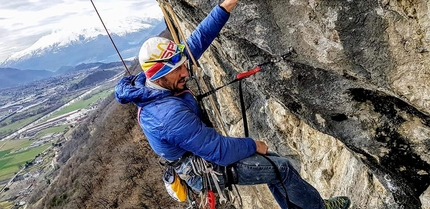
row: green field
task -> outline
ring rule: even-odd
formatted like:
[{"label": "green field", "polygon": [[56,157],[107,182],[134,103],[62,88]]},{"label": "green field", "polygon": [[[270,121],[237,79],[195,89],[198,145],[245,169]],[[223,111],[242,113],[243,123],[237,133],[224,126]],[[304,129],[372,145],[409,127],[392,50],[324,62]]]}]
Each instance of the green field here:
[{"label": "green field", "polygon": [[6,179],[11,177],[20,170],[19,166],[24,166],[26,162],[29,162],[35,158],[39,154],[47,148],[51,146],[49,143],[44,145],[32,148],[26,149],[21,149],[28,147],[33,142],[27,139],[22,140],[15,140],[3,142],[4,144],[0,150],[0,180]]},{"label": "green field", "polygon": [[0,159],[5,155],[9,153],[11,150],[12,149],[6,149],[8,150],[4,150],[0,151]]},{"label": "green field", "polygon": [[[13,117],[21,115],[25,115],[29,112],[33,112],[38,110],[39,109],[41,108],[37,106],[34,107],[30,108],[23,112],[17,113],[14,115],[8,118],[3,121],[5,123],[9,124],[13,123],[11,122]],[[18,122],[20,121],[16,121],[14,122]]]},{"label": "green field", "polygon": [[64,132],[69,125],[60,125],[62,126],[58,126],[47,128],[41,131],[37,134],[36,138],[39,137],[49,134],[54,133],[59,133]]},{"label": "green field", "polygon": [[18,140],[14,140],[2,141],[0,145],[0,151],[7,150],[9,150],[14,151],[22,148],[27,147],[32,143],[34,142],[28,139],[20,139]]},{"label": "green field", "polygon": [[75,98],[77,97],[74,95],[72,96],[64,96],[60,98],[60,100],[67,103],[68,102],[74,99]]},{"label": "green field", "polygon": [[[8,179],[21,169],[19,168],[23,166],[28,162],[32,161],[36,156],[52,145],[50,143],[37,147],[27,149],[35,140],[23,139],[18,140],[8,140],[0,141],[0,180]],[[85,97],[58,111],[53,113],[50,117],[45,119],[44,121],[78,110],[87,108],[99,100],[108,97],[112,93],[113,89],[108,89]],[[15,122],[0,128],[0,132],[15,131],[27,125],[41,117],[41,115],[37,115]],[[52,133],[57,133],[64,132],[68,128],[68,124],[59,126],[47,128],[39,132],[36,138]]]},{"label": "green field", "polygon": [[11,131],[9,130],[15,131],[27,125],[41,117],[41,115],[40,114],[22,120],[16,121],[15,122],[8,125],[0,128],[0,133],[6,131]]},{"label": "green field", "polygon": [[108,91],[103,91],[95,94],[90,97],[90,98],[84,100],[80,100],[75,102],[64,108],[54,113],[48,118],[45,119],[47,120],[60,116],[74,111],[77,110],[88,108],[89,106],[100,99],[103,99],[109,96],[109,94],[111,94],[113,90],[106,90]]}]

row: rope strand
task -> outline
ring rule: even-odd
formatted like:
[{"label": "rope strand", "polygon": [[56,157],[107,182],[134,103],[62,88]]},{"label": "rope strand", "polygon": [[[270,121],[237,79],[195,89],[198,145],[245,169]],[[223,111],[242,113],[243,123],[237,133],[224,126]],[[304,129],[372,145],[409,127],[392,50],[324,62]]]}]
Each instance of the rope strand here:
[{"label": "rope strand", "polygon": [[179,37],[176,33],[176,31],[173,24],[172,23],[171,18],[173,19],[175,18],[171,16],[171,12],[170,14],[167,13],[166,8],[168,4],[161,0],[159,0],[159,5],[165,18],[165,20],[170,32],[171,33],[175,43],[178,44],[180,43]]},{"label": "rope strand", "polygon": [[[184,35],[181,29],[179,27],[178,29],[179,33],[181,36],[182,40],[184,40],[184,44],[186,48],[193,63],[194,70],[195,70],[200,81],[203,85],[205,91],[209,91],[209,89],[207,85],[204,81],[202,74],[198,69],[197,64],[197,62],[191,52],[188,45],[185,40],[186,40]],[[222,119],[220,112],[215,104],[215,102],[212,96],[208,98],[212,107],[215,111],[214,111],[219,123],[220,123],[221,128],[224,135],[228,136],[225,125],[223,123]],[[169,11],[171,16],[173,20],[176,25],[180,25],[176,15],[173,10],[171,5],[166,3],[161,3],[160,1],[160,6],[166,6],[167,10]]]},{"label": "rope strand", "polygon": [[122,63],[129,75],[132,75],[128,69],[122,57],[113,40],[102,19],[94,3],[93,4],[93,0],[90,0],[100,20],[104,28],[114,47],[122,62]]}]

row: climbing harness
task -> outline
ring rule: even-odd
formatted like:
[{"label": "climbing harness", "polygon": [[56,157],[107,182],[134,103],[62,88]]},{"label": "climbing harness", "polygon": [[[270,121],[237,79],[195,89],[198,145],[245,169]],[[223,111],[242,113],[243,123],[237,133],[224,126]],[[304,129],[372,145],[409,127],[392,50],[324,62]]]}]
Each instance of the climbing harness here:
[{"label": "climbing harness", "polygon": [[[190,209],[197,207],[205,209],[207,205],[211,209],[215,209],[217,200],[215,196],[214,188],[218,196],[218,202],[222,204],[230,204],[238,198],[239,206],[242,207],[242,201],[238,190],[235,184],[237,183],[237,176],[234,168],[227,166],[224,167],[220,166],[221,170],[216,170],[213,164],[197,156],[193,156],[191,164],[194,173],[202,178],[203,188],[199,195],[199,203],[195,202],[198,198],[195,197],[194,192],[178,175],[169,163],[163,164],[166,168],[163,178],[166,188],[170,196],[181,202],[188,201]],[[242,114],[245,130],[245,136],[248,136],[248,130],[242,91],[242,80],[251,76],[260,71],[262,66],[286,60],[294,51],[290,48],[288,53],[265,62],[258,65],[254,69],[238,74],[234,80],[224,85],[212,90],[208,88],[199,69],[200,66],[192,54],[186,41],[182,42],[189,53],[190,61],[190,66],[194,69],[190,69],[190,75],[195,71],[203,86],[206,93],[196,96],[199,106],[203,106],[202,99],[209,96],[218,90],[235,82],[239,82],[239,91]],[[179,25],[176,14],[174,13],[171,5],[162,0],[158,0],[159,5],[163,13],[167,25],[175,43],[180,44],[179,34],[184,41],[185,37],[182,31],[173,25]],[[103,21],[94,3],[90,0],[117,53],[119,56],[128,74],[131,75],[121,55]],[[208,97],[219,122],[223,121],[212,97]],[[278,178],[280,178],[279,170],[274,163],[270,159],[266,157],[273,165]],[[225,188],[221,188],[219,176],[223,176]],[[224,126],[221,122],[221,127],[224,135],[228,136],[227,132]],[[141,107],[138,110],[138,118],[140,118]],[[234,185],[236,196],[233,193],[232,185]],[[132,81],[133,85],[137,76]],[[198,84],[199,92],[201,90]],[[287,202],[290,203],[287,196]]]},{"label": "climbing harness", "polygon": [[219,202],[222,204],[226,203],[227,201],[221,189],[219,184],[219,180],[218,176],[222,175],[222,173],[215,171],[213,165],[205,160],[199,157],[195,156],[192,162],[193,171],[197,174],[202,177],[203,188],[200,195],[201,199],[200,207],[203,207],[205,205],[209,205],[211,209],[215,209],[215,196],[213,191],[212,184],[214,185],[219,196]]},{"label": "climbing harness", "polygon": [[[202,99],[214,93],[218,90],[235,82],[239,82],[239,91],[242,114],[244,125],[245,136],[248,136],[248,128],[243,98],[242,85],[242,80],[251,76],[260,71],[262,66],[279,62],[285,60],[294,53],[294,49],[289,48],[287,53],[278,57],[275,57],[265,62],[258,65],[254,69],[238,74],[234,80],[224,85],[212,90],[209,90],[201,75],[200,71],[198,69],[199,65],[192,55],[186,42],[184,41],[185,47],[186,47],[192,61],[192,65],[205,89],[206,93],[195,96],[200,106],[202,103]],[[221,173],[216,173],[213,169],[212,164],[198,157],[196,159],[193,163],[194,172],[202,177],[203,181],[203,188],[204,188],[200,194],[200,208],[207,204],[211,209],[215,209],[215,203],[213,190],[211,182],[215,185],[219,198],[219,202],[223,203],[227,202],[223,192],[219,186],[219,180],[217,176]],[[161,0],[159,0],[160,7],[165,15],[166,22],[173,37],[176,43],[180,43],[175,32],[178,30],[183,40],[185,40],[185,38],[181,30],[174,27],[171,21],[171,18],[178,26],[178,22],[175,14],[170,4],[168,4]],[[276,164],[266,156],[263,155],[273,166],[278,179],[281,180],[280,172]],[[215,113],[219,121],[222,121],[220,114],[214,102],[212,97],[210,97],[210,101],[215,110]],[[288,205],[292,208],[287,193],[286,187],[282,184],[284,188]],[[220,125],[225,135],[228,135],[224,126]],[[190,74],[192,75],[193,70],[190,70]],[[241,199],[240,197],[240,206],[242,206]],[[223,176],[228,178],[228,174]],[[199,91],[201,87],[198,85]],[[238,194],[238,191],[236,187],[235,188]]]}]

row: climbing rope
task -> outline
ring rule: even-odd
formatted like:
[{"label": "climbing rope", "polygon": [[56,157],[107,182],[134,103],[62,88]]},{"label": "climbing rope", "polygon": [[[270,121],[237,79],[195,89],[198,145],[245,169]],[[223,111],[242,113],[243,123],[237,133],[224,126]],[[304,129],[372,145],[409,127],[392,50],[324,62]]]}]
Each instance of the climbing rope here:
[{"label": "climbing rope", "polygon": [[109,38],[117,53],[121,60],[124,67],[129,75],[132,75],[128,69],[126,64],[125,64],[124,60],[121,55],[108,30],[103,21],[103,20],[100,15],[94,3],[93,4],[93,0],[90,0],[100,20]]},{"label": "climbing rope", "polygon": [[[175,43],[179,45],[180,41],[177,31],[178,31],[188,52],[190,58],[193,64],[191,65],[197,74],[207,93],[197,96],[197,99],[200,103],[203,98],[211,95],[220,89],[235,82],[239,81],[240,95],[240,101],[244,126],[245,136],[248,137],[248,130],[244,104],[242,90],[242,84],[241,80],[250,76],[260,71],[261,70],[261,66],[286,60],[294,50],[289,49],[288,53],[279,57],[276,57],[268,61],[258,65],[257,67],[249,71],[238,74],[235,80],[215,89],[210,90],[203,78],[202,74],[199,69],[198,64],[191,51],[186,41],[184,34],[180,28],[175,28],[174,25],[180,25],[176,15],[176,14],[173,10],[172,6],[163,0],[157,0],[165,18],[166,23],[173,38]],[[216,188],[219,197],[219,201],[222,205],[233,198],[228,199],[224,197],[225,193],[221,189],[218,183],[219,181],[217,175],[222,175],[214,170],[212,164],[209,163],[201,158],[194,158],[199,160],[193,162],[193,168],[194,172],[202,177],[205,188],[209,187],[210,188],[207,194],[200,194],[200,198],[201,198],[199,207],[202,208],[208,205],[211,209],[215,209],[215,199],[210,179]],[[110,40],[122,62],[128,74],[132,75],[128,69],[122,57],[100,15],[93,1],[90,0]],[[222,131],[224,135],[228,136],[227,132],[219,111],[212,97],[209,97],[210,102],[214,110],[216,116],[221,125]],[[265,156],[263,156],[271,162],[276,169],[275,170],[278,177],[279,175],[279,171],[272,161]],[[240,199],[240,206],[242,206],[241,198],[237,188],[235,185],[236,192]],[[193,207],[194,202],[190,202],[190,207]],[[286,197],[287,202],[290,203],[287,195]]]},{"label": "climbing rope", "polygon": [[[179,22],[176,14],[173,10],[172,6],[166,2],[162,0],[158,0],[159,4],[165,14],[165,19],[169,19],[165,21],[168,22],[169,31],[173,32],[172,36],[177,37],[177,34],[174,32],[175,30],[169,18],[171,16],[174,22],[174,25],[178,26]],[[197,73],[197,77],[200,79],[200,83],[202,83],[204,88],[204,91],[209,91],[209,89],[206,83],[203,78],[202,74],[198,68],[197,62],[192,53],[188,45],[185,40],[186,40],[185,36],[181,29],[179,27],[178,29],[179,33],[188,52],[189,56],[192,61],[193,65],[192,63],[193,70]],[[222,133],[227,136],[228,136],[225,126],[222,122],[222,118],[220,112],[215,104],[214,98],[210,97],[209,99],[210,103],[214,110],[214,112],[218,121],[219,121],[221,125]],[[176,43],[180,43],[178,38],[174,38]]]},{"label": "climbing rope", "polygon": [[[200,103],[204,97],[210,96],[218,90],[226,86],[239,81],[239,86],[240,102],[244,127],[245,136],[248,137],[248,127],[242,89],[242,84],[241,80],[250,76],[260,71],[262,66],[279,62],[285,60],[295,52],[291,47],[286,54],[270,59],[270,60],[260,64],[255,68],[246,72],[239,73],[234,80],[218,88],[211,90],[207,87],[206,83],[203,79],[202,75],[198,68],[197,62],[191,52],[181,29],[178,28],[179,33],[188,52],[193,64],[193,67],[205,89],[206,93],[196,96],[197,101]],[[214,197],[209,179],[212,179],[215,185],[221,201],[219,202],[225,202],[226,200],[217,182],[218,180],[211,167],[207,163],[202,166],[198,166],[195,172],[202,176],[204,188],[210,187],[206,194],[200,194],[201,199],[200,206],[207,205],[211,208],[215,208],[214,201]],[[175,42],[179,44],[179,40],[175,31],[176,31],[170,19],[170,16],[173,20],[175,25],[179,25],[176,14],[173,10],[171,5],[161,0],[159,2],[166,20],[169,30],[173,33],[172,36],[176,37]],[[221,115],[212,97],[209,97],[210,102],[215,111],[216,116],[221,125],[224,135],[228,136],[225,126],[222,122]],[[281,180],[280,174],[279,170],[272,160],[262,154],[263,158],[264,157],[273,165],[278,179]],[[292,207],[290,200],[289,200],[285,186],[283,185],[286,195],[286,200],[289,206]],[[195,162],[194,164],[199,165],[203,164],[203,162],[199,163]],[[198,171],[203,171],[203,173],[198,173]]]},{"label": "climbing rope", "polygon": [[171,33],[175,43],[178,44],[180,43],[179,37],[176,32],[176,28],[174,26],[171,19],[174,18],[170,15],[175,13],[171,13],[169,9],[169,14],[166,10],[170,4],[168,4],[163,0],[158,0],[159,6],[161,9],[164,16],[165,22],[166,20],[166,25],[168,26],[170,33]]},{"label": "climbing rope", "polygon": [[[242,84],[242,79],[246,78],[260,71],[262,66],[279,62],[285,60],[293,54],[294,50],[290,47],[287,53],[278,57],[275,57],[265,62],[258,65],[254,69],[238,74],[234,80],[222,86],[212,90],[209,89],[205,82],[201,73],[198,68],[197,62],[194,57],[186,41],[184,34],[180,28],[174,28],[174,25],[180,25],[176,15],[171,5],[162,0],[158,0],[161,7],[170,31],[176,43],[179,44],[179,39],[175,29],[177,29],[192,61],[193,70],[197,73],[197,75],[204,87],[204,89],[207,93],[196,96],[198,102],[200,103],[203,98],[211,95],[220,89],[235,82],[239,81],[239,86],[240,102],[244,127],[245,136],[248,137],[248,125],[247,123],[245,106],[243,97]],[[221,201],[220,202],[222,203],[227,201],[219,187],[217,177],[210,164],[200,158],[202,162],[194,162],[195,165],[201,165],[194,171],[198,174],[202,176],[205,188],[210,187],[208,194],[201,194],[200,208],[204,206],[201,204],[207,205],[209,204],[210,208],[215,208],[213,193],[209,179],[213,178],[212,181],[215,185]],[[209,97],[210,102],[215,111],[214,111],[217,118],[221,125],[224,135],[228,136],[225,126],[222,122],[221,115],[212,97]],[[263,158],[264,157],[274,166],[278,179],[281,179],[279,170],[272,160],[262,154]],[[291,208],[291,203],[288,197],[286,188],[283,184],[283,189],[285,190],[287,203]],[[172,23],[170,19],[171,17],[174,23]],[[198,171],[202,172],[204,173],[199,173]]]}]

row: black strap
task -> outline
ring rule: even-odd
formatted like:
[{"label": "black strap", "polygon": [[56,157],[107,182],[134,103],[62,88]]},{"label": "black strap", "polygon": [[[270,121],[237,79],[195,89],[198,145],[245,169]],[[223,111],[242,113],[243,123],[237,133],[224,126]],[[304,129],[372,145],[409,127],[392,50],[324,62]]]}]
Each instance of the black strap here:
[{"label": "black strap", "polygon": [[288,208],[294,208],[301,209],[301,208],[297,206],[293,207],[292,203],[289,199],[287,192],[287,190],[282,180],[282,177],[278,167],[277,166],[270,158],[265,155],[257,153],[269,161],[273,167],[275,171],[277,177],[279,181],[280,181],[285,193],[285,197],[287,202]]},{"label": "black strap", "polygon": [[[293,209],[294,208],[301,208],[299,207],[294,207],[289,199],[287,192],[287,190],[282,180],[282,177],[278,167],[270,158],[262,154],[259,154],[262,156],[270,162],[274,169],[276,174],[277,179],[280,181],[283,188],[285,192],[285,196],[288,207],[289,208]],[[246,112],[243,95],[242,87],[242,83],[243,82],[239,81],[239,93],[241,110],[243,119],[244,129],[245,136],[248,137],[249,135],[248,125],[247,123]]]},{"label": "black strap", "polygon": [[245,137],[249,137],[249,133],[247,120],[246,113],[245,105],[243,95],[242,87],[242,83],[243,82],[239,81],[239,91],[240,103],[242,116],[244,128],[244,131]]},{"label": "black strap", "polygon": [[167,166],[175,167],[182,163],[184,159],[188,157],[193,155],[193,153],[186,151],[188,152],[186,152],[179,158],[173,161],[168,161],[161,157],[160,156],[158,163],[162,166],[169,167]]},{"label": "black strap", "polygon": [[232,81],[219,87],[218,87],[207,92],[196,96],[196,98],[199,102],[200,101],[204,98],[210,95],[215,93],[218,90],[222,88],[238,81],[240,80],[238,79],[236,79]]},{"label": "black strap", "polygon": [[201,113],[201,119],[206,126],[209,127],[214,127],[213,123],[211,121],[207,112],[206,108],[204,108],[204,105],[202,100],[197,100]]}]

